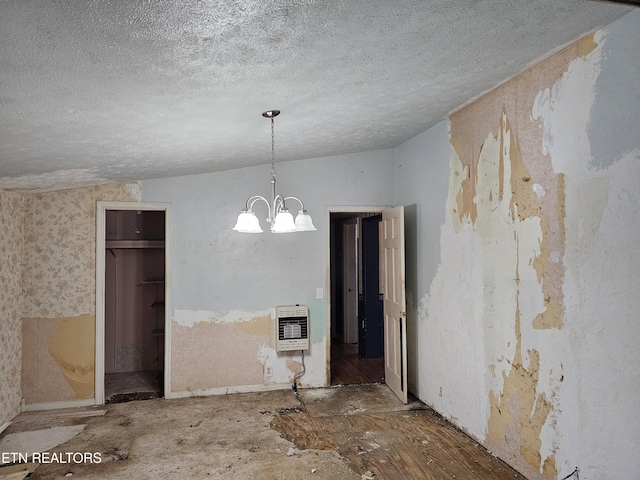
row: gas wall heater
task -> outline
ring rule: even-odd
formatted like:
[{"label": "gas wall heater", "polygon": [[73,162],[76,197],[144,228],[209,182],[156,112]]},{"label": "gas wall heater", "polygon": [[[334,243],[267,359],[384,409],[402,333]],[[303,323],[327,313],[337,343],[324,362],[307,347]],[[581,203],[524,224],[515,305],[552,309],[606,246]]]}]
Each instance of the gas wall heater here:
[{"label": "gas wall heater", "polygon": [[308,350],[310,345],[309,340],[309,323],[308,306],[293,305],[291,306],[280,306],[276,307],[277,334],[276,349],[277,352],[300,350]]}]

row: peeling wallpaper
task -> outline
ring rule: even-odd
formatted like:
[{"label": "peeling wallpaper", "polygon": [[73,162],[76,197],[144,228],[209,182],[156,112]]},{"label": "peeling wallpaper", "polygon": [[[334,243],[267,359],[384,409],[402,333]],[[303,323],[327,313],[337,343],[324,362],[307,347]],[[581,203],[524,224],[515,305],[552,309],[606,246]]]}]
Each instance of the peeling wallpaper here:
[{"label": "peeling wallpaper", "polygon": [[[232,198],[241,207],[249,194],[245,182],[252,177],[256,188],[268,186],[261,168],[143,182],[145,201],[171,203],[174,222],[172,278],[173,331],[172,336],[173,392],[210,391],[220,388],[278,384],[286,385],[301,368],[300,360],[289,354],[276,354],[273,343],[273,309],[276,305],[309,304],[312,319],[311,334],[312,347],[301,384],[319,386],[325,384],[326,320],[325,301],[315,299],[316,287],[324,287],[325,254],[308,254],[325,250],[323,230],[327,189],[337,204],[390,204],[392,179],[391,150],[350,155],[315,161],[289,162],[279,176],[279,187],[304,198],[307,209],[313,213],[319,232],[294,236],[246,236],[230,231],[237,213],[230,205]],[[26,252],[22,266],[24,272],[22,327],[22,393],[27,404],[87,399],[93,396],[95,316],[95,214],[97,201],[141,201],[143,194],[137,184],[113,185],[25,195],[24,243]],[[301,176],[313,177],[315,181],[304,193],[290,190]],[[264,365],[272,366],[272,377],[265,378]],[[229,269],[227,265],[239,263],[249,267]],[[202,209],[202,205],[217,205],[220,210]],[[336,171],[342,180],[336,183]]]},{"label": "peeling wallpaper", "polygon": [[[178,392],[204,392],[225,387],[254,386],[267,383],[264,370],[267,360],[258,353],[266,349],[273,349],[275,309],[265,311],[255,312],[232,311],[223,316],[211,312],[201,311],[175,310],[172,328],[172,390]],[[267,381],[275,381],[273,374]],[[268,364],[273,368],[275,361]],[[285,378],[282,382],[290,381]]]},{"label": "peeling wallpaper", "polygon": [[[559,385],[563,376],[561,350],[555,348],[561,341],[564,267],[561,262],[564,255],[564,178],[553,171],[551,160],[541,150],[542,134],[531,113],[539,86],[552,85],[578,52],[576,44],[450,116],[451,168],[447,206],[447,221],[441,230],[442,263],[433,281],[430,294],[423,297],[420,313],[426,321],[437,326],[427,344],[442,355],[433,373],[438,372],[437,392],[430,392],[432,404],[441,411],[448,412],[471,433],[530,478],[555,478],[557,438],[551,426],[557,422]],[[464,375],[451,378],[448,371],[453,364]],[[464,394],[469,385],[473,385],[473,395]]]},{"label": "peeling wallpaper", "polygon": [[[266,385],[290,385],[294,375],[302,371],[300,352],[277,352],[274,343],[276,335],[275,309],[253,313],[236,311],[231,312],[220,318],[214,312],[176,310],[172,329],[172,391],[181,393],[202,394],[211,391],[247,387],[259,389]],[[325,382],[323,365],[312,361],[305,365],[306,371],[299,381],[300,386],[321,386]],[[306,356],[318,356],[326,350],[325,338],[315,343],[313,332],[311,338],[312,345]],[[310,311],[314,306],[308,302]],[[268,375],[267,366],[272,371]]]},{"label": "peeling wallpaper", "polygon": [[[315,289],[326,286],[326,211],[330,205],[407,205],[407,283],[410,386],[415,394],[532,480],[564,478],[577,466],[584,478],[633,478],[639,470],[640,413],[636,406],[640,383],[639,271],[640,143],[636,130],[640,123],[639,52],[640,10],[636,10],[606,28],[573,44],[491,92],[396,149],[284,163],[278,165],[278,192],[301,196],[319,231],[303,235],[240,235],[230,229],[249,194],[268,193],[269,167],[145,181],[139,185],[115,185],[21,196],[0,191],[0,275],[2,319],[0,325],[0,423],[16,414],[21,394],[29,404],[88,398],[93,394],[93,340],[95,324],[95,201],[171,202],[173,226],[171,269],[172,301],[172,391],[194,393],[243,386],[250,388],[288,382],[302,366],[298,356],[277,354],[272,344],[274,306],[304,302],[310,307],[312,344],[302,385],[319,387],[326,382],[326,300],[315,299]],[[14,380],[22,362],[22,386]],[[300,193],[300,179],[311,179]],[[274,367],[268,379],[265,366]]]},{"label": "peeling wallpaper", "polygon": [[21,398],[21,366],[22,334],[21,330],[22,290],[21,262],[23,254],[23,235],[24,203],[22,196],[0,190],[0,427],[20,412]]},{"label": "peeling wallpaper", "polygon": [[637,48],[640,37],[640,10],[636,10],[595,35],[597,47],[586,55],[571,62],[563,76],[550,89],[539,92],[535,114],[541,122],[544,137],[542,146],[553,161],[553,169],[564,176],[566,197],[566,273],[563,284],[565,341],[562,347],[565,375],[561,390],[562,412],[559,427],[562,433],[562,456],[567,470],[574,465],[580,466],[580,477],[609,479],[636,478],[640,469],[640,416],[637,406],[640,378],[638,367],[640,363],[640,297],[637,292],[640,281],[640,245],[637,239],[640,216],[640,138],[637,133],[640,122],[640,91],[637,87],[640,76],[640,53]]},{"label": "peeling wallpaper", "polygon": [[23,275],[23,300],[22,323],[23,340],[22,361],[23,367],[22,392],[27,404],[90,398],[94,392],[93,378],[95,351],[95,263],[96,201],[135,201],[139,198],[138,184],[111,184],[78,189],[25,195],[24,240]]},{"label": "peeling wallpaper", "polygon": [[[546,338],[539,334],[535,340],[529,326],[535,327],[537,319],[544,315],[553,318],[552,326],[561,326],[561,318],[553,300],[544,296],[543,285],[546,278],[540,272],[545,270],[547,261],[544,218],[531,183],[532,178],[523,162],[518,143],[504,109],[502,114],[499,128],[485,139],[478,158],[475,203],[478,208],[473,230],[480,236],[484,299],[483,328],[494,335],[484,335],[485,359],[491,372],[488,383],[491,409],[486,438],[499,444],[494,447],[498,452],[504,442],[509,447],[517,445],[515,457],[521,456],[536,470],[541,467],[540,432],[549,418],[551,408],[549,400],[555,393],[540,382],[540,349],[546,350]],[[550,365],[542,374],[554,376],[546,381],[556,383],[561,375],[561,360],[548,358]],[[553,452],[541,460],[550,463],[550,475],[555,475]],[[531,346],[523,352],[522,343]]]},{"label": "peeling wallpaper", "polygon": [[[640,388],[638,343],[640,339],[638,295],[640,248],[636,238],[640,207],[640,139],[638,135],[640,95],[635,87],[640,74],[637,40],[640,29],[640,11],[633,12],[601,31],[580,40],[448,117],[450,149],[444,153],[433,131],[419,135],[424,152],[396,149],[396,168],[408,169],[395,184],[395,203],[415,204],[417,212],[436,201],[446,216],[418,216],[415,234],[419,238],[436,228],[441,235],[437,243],[414,245],[418,268],[439,251],[438,269],[415,272],[414,309],[417,353],[415,378],[416,394],[531,479],[563,478],[577,468],[588,478],[634,478],[640,468],[637,452],[640,435],[640,415],[634,405]],[[412,186],[421,168],[418,158],[429,156],[431,164],[449,163],[447,197]],[[439,167],[429,174],[442,175]]]},{"label": "peeling wallpaper", "polygon": [[233,387],[243,385],[260,385],[264,383],[263,365],[256,353],[262,346],[271,342],[271,316],[263,316],[244,321],[219,323],[207,321],[198,322],[190,327],[186,327],[176,324],[172,325],[172,390],[193,392],[224,387]]}]

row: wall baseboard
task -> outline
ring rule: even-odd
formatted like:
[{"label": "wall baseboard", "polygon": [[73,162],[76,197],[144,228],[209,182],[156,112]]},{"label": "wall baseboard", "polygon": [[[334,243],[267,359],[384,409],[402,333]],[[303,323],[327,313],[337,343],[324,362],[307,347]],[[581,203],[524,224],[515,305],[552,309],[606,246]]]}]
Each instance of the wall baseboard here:
[{"label": "wall baseboard", "polygon": [[23,412],[32,411],[49,410],[69,408],[91,406],[96,405],[94,397],[89,399],[66,401],[48,402],[29,404],[25,404],[21,407]]},{"label": "wall baseboard", "polygon": [[291,388],[291,383],[285,383],[281,384],[275,384],[265,385],[261,384],[255,385],[249,385],[226,387],[220,387],[216,388],[187,391],[169,392],[171,393],[164,398],[182,398],[208,396],[221,395],[240,393],[265,392],[264,391],[284,390]]},{"label": "wall baseboard", "polygon": [[[222,395],[240,393],[248,393],[270,391],[291,389],[291,383],[279,383],[266,385],[262,384],[224,387],[186,391],[170,392],[170,395],[165,395],[165,399],[196,397]],[[84,407],[97,405],[96,401],[93,397],[89,399],[66,401],[37,403],[31,404],[22,404],[22,412],[33,411],[50,410],[79,407]],[[4,429],[8,424],[3,426]]]}]

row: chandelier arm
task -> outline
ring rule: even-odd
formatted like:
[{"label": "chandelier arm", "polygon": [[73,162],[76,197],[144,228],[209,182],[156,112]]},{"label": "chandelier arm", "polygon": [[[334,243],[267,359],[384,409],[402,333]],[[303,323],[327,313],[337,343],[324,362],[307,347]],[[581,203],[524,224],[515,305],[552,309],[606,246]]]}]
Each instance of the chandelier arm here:
[{"label": "chandelier arm", "polygon": [[275,214],[272,210],[272,208],[268,200],[264,197],[260,195],[254,195],[247,200],[247,204],[249,211],[253,211],[253,206],[257,201],[261,200],[267,205],[268,213],[266,220],[269,224],[273,225],[274,220],[275,218]]},{"label": "chandelier arm", "polygon": [[284,198],[285,201],[288,200],[292,199],[297,201],[300,203],[301,209],[302,210],[304,211],[305,210],[303,202],[297,197],[293,196],[289,196]]},{"label": "chandelier arm", "polygon": [[[271,225],[271,231],[274,233],[285,233],[297,231],[309,231],[316,230],[306,210],[302,201],[297,197],[292,196],[286,197],[276,193],[275,150],[274,118],[281,113],[279,110],[270,110],[262,113],[263,117],[270,119],[271,133],[271,193],[270,200],[260,195],[253,195],[247,200],[244,208],[238,218],[236,225],[233,230],[245,233],[255,233],[262,232],[257,218],[253,210],[255,203],[261,200],[267,205],[268,211],[268,216],[267,220]],[[301,209],[294,222],[293,216],[288,210],[286,206],[286,200],[296,200],[300,205]]]},{"label": "chandelier arm", "polygon": [[260,195],[253,195],[247,200],[246,205],[246,209],[249,211],[253,211],[253,205],[254,205],[256,201],[260,200],[264,201],[269,209],[270,209],[270,205],[266,198]]}]

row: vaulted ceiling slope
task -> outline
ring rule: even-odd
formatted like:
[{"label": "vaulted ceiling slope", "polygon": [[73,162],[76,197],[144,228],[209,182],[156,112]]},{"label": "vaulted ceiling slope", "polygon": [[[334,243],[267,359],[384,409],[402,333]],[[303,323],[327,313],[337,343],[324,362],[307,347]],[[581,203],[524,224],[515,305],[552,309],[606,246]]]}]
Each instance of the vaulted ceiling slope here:
[{"label": "vaulted ceiling slope", "polygon": [[0,188],[24,191],[62,188],[218,171],[270,162],[270,126],[260,113],[271,108],[283,110],[276,122],[276,155],[278,161],[318,157],[393,147],[432,126],[456,108],[511,77],[563,45],[620,17],[633,7],[585,0],[183,0],[3,0],[0,4]]}]

